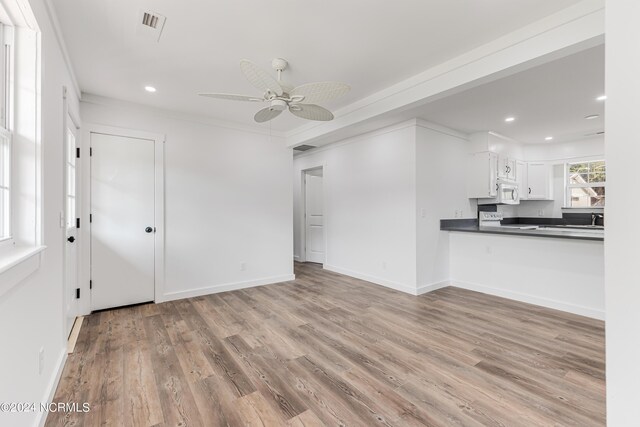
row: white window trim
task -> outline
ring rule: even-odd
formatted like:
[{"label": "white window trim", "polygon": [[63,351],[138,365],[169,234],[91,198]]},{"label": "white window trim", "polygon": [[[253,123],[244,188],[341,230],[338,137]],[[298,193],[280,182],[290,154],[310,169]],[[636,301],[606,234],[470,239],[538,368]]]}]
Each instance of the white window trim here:
[{"label": "white window trim", "polygon": [[[0,120],[0,132],[10,133],[10,172],[9,185],[12,191],[9,210],[10,228],[9,236],[0,242],[0,297],[11,290],[40,267],[42,252],[47,248],[42,243],[40,219],[42,205],[41,192],[42,183],[41,172],[42,154],[40,149],[41,135],[41,90],[40,83],[41,49],[38,26],[29,4],[21,0],[0,0],[0,12],[4,25],[3,35],[0,45],[7,43],[12,47],[19,31],[30,44],[24,45],[28,50],[23,51],[21,61],[30,61],[33,54],[34,67],[27,65],[26,69],[28,74],[19,77],[15,71],[19,61],[14,49],[10,49],[8,57],[10,63],[8,92],[6,97],[9,108],[4,107],[6,120]],[[23,213],[15,197],[16,191],[20,191],[21,181],[15,179],[19,175],[22,180],[22,173],[27,174],[29,185],[35,181],[35,191],[34,210],[27,213],[34,221],[33,231],[24,231],[29,235],[22,235],[16,224],[16,218],[22,218]],[[34,106],[26,111],[34,111],[35,117],[23,117],[15,116],[14,102],[18,80],[28,83],[29,88],[39,96],[27,100]],[[21,162],[16,162],[16,135],[20,135],[21,140],[27,138],[26,142],[33,144],[33,158],[29,158],[29,166],[23,171]],[[30,174],[30,170],[35,171],[35,176]]]}]

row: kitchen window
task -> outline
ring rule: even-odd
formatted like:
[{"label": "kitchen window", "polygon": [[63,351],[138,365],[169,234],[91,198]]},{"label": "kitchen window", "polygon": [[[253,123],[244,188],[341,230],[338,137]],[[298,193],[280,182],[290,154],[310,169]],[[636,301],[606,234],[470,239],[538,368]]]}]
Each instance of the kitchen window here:
[{"label": "kitchen window", "polygon": [[591,161],[571,163],[567,164],[567,206],[571,208],[601,208],[605,206],[606,168],[604,159],[596,161]]}]

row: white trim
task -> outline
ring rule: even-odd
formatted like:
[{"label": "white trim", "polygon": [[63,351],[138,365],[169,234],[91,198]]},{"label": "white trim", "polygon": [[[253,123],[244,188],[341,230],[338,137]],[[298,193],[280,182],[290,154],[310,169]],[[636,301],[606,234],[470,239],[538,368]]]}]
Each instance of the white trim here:
[{"label": "white trim", "polygon": [[451,286],[451,282],[447,280],[445,281],[437,282],[435,283],[418,286],[416,294],[419,295],[435,291],[442,288],[449,287]]},{"label": "white trim", "polygon": [[78,99],[82,96],[82,93],[76,77],[72,63],[64,39],[56,12],[51,0],[44,0],[46,12],[51,23],[58,44],[61,51],[63,60],[70,77],[74,90]]},{"label": "white trim", "polygon": [[605,320],[605,311],[573,304],[556,300],[540,297],[522,293],[499,289],[479,284],[466,282],[452,281],[451,286],[509,299],[553,309],[559,310],[579,315],[601,320]]},{"label": "white trim", "polygon": [[294,261],[301,262],[300,257],[299,255],[295,255],[294,253]]},{"label": "white trim", "polygon": [[[165,280],[165,207],[164,197],[165,191],[165,181],[164,177],[165,171],[164,149],[166,138],[164,134],[155,133],[124,128],[88,123],[84,125],[87,144],[90,150],[91,134],[102,134],[149,140],[154,141],[155,179],[155,225],[155,251],[154,274],[154,302],[160,302],[164,296]],[[88,200],[84,205],[88,207],[86,219],[91,213],[91,170],[89,167],[89,173],[84,175],[85,182],[83,184],[87,185],[89,195]],[[89,232],[89,243],[82,256],[90,259],[91,236]],[[82,284],[90,294],[89,285],[91,267],[89,264],[89,275],[84,284]],[[88,314],[91,310],[91,301],[85,312],[79,314]],[[90,226],[85,229],[90,231]]]},{"label": "white trim", "polygon": [[190,123],[212,126],[220,128],[246,132],[277,138],[284,138],[286,133],[255,125],[257,126],[246,125],[229,121],[220,120],[212,117],[194,114],[184,113],[178,111],[140,104],[92,94],[88,93],[83,93],[80,101],[83,103],[122,108],[126,108],[152,112],[159,116]]},{"label": "white trim", "polygon": [[[55,370],[55,374],[52,378],[48,385],[46,390],[44,396],[46,396],[46,403],[52,403],[54,396],[65,366],[67,358],[67,350],[65,345],[59,357],[57,365]],[[48,411],[39,411],[36,417],[35,424],[36,425],[41,427],[45,425],[48,413]]]},{"label": "white trim", "polygon": [[295,274],[288,275],[276,276],[253,280],[216,285],[190,289],[188,290],[165,293],[160,300],[156,300],[156,303],[200,296],[248,288],[278,283],[287,282],[295,280]]},{"label": "white trim", "polygon": [[326,270],[345,275],[352,277],[389,288],[413,295],[417,295],[417,291],[416,287],[400,283],[358,272],[344,268],[327,264],[326,262],[323,267]]}]

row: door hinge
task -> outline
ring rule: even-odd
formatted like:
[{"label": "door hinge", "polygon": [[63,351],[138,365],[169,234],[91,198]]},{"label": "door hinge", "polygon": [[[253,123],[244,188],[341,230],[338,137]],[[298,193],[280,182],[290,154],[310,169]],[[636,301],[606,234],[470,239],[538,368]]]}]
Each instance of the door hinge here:
[{"label": "door hinge", "polygon": [[76,228],[79,229],[80,227],[80,218],[76,218]]},{"label": "door hinge", "polygon": [[92,147],[89,148],[90,154],[90,156],[94,155],[92,153]]},{"label": "door hinge", "polygon": [[80,158],[80,149],[78,146],[76,149],[76,158]]},{"label": "door hinge", "polygon": [[76,288],[76,299],[79,299],[80,297],[80,288]]},{"label": "door hinge", "polygon": [[89,283],[89,289],[92,289],[92,280],[90,280]]},{"label": "door hinge", "polygon": [[89,219],[91,224],[92,222],[92,214],[90,214],[90,218]]}]

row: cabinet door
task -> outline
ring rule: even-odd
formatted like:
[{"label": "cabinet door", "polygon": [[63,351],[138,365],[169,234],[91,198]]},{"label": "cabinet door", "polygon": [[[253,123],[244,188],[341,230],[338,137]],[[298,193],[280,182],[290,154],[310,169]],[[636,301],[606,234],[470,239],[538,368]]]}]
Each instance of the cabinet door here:
[{"label": "cabinet door", "polygon": [[516,172],[517,167],[515,159],[508,158],[510,159],[507,159],[507,179],[511,181],[517,181]]},{"label": "cabinet door", "polygon": [[549,199],[549,167],[544,163],[528,163],[527,167],[527,171],[528,199]]},{"label": "cabinet door", "polygon": [[527,168],[527,163],[523,161],[516,161],[515,172],[515,180],[518,185],[520,194],[520,200],[527,200],[528,198]]},{"label": "cabinet door", "polygon": [[508,179],[509,163],[509,158],[505,156],[501,155],[498,155],[498,162],[497,177],[501,179],[506,180]]}]

